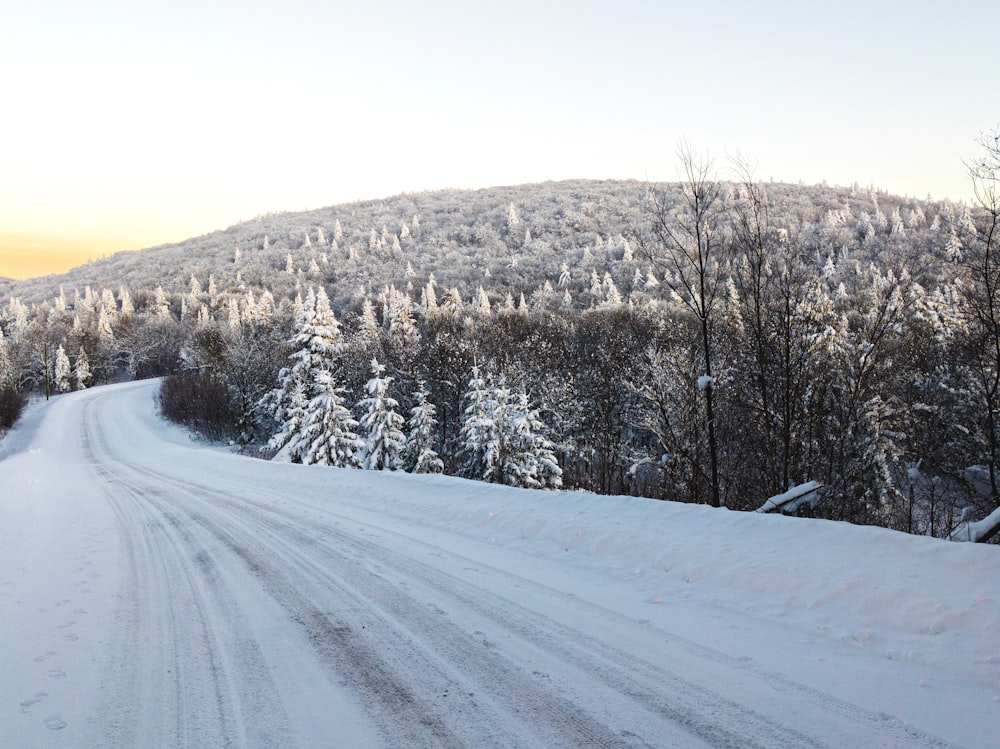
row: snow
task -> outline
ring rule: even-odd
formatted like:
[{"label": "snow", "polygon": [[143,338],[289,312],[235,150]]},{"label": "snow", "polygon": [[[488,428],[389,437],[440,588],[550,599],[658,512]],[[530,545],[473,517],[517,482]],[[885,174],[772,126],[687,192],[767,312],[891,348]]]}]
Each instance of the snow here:
[{"label": "snow", "polygon": [[765,513],[780,510],[788,512],[794,511],[797,507],[803,504],[810,504],[815,501],[818,495],[818,490],[823,487],[818,481],[810,481],[799,485],[791,486],[786,492],[770,497],[756,512]]},{"label": "snow", "polygon": [[705,390],[714,383],[714,378],[709,375],[703,375],[698,378],[697,383],[699,390]]},{"label": "snow", "polygon": [[32,409],[0,446],[0,745],[13,747],[284,746],[623,746],[994,746],[1000,727],[1000,548],[908,536],[881,529],[624,497],[514,489],[448,477],[266,463],[199,443],[154,415],[155,383],[131,383],[63,395]]},{"label": "snow", "polygon": [[964,541],[977,542],[982,540],[1000,524],[1000,506],[984,518],[975,522],[964,521],[951,533],[951,539],[955,541]]},{"label": "snow", "polygon": [[[967,507],[963,512],[962,522],[956,527],[950,536],[951,540],[958,541],[978,542],[989,538],[1000,525],[1000,506],[983,519],[973,522],[970,517],[973,511],[972,507]],[[988,497],[991,493],[991,485],[988,467],[984,466],[971,466],[966,469],[965,474],[966,480],[983,495]]]}]

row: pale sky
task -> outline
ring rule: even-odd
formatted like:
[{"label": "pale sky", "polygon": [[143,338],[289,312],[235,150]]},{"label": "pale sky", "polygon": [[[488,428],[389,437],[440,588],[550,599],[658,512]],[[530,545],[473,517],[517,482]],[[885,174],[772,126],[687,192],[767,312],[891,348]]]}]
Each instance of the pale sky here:
[{"label": "pale sky", "polygon": [[513,0],[490,2],[439,0],[271,0],[38,0],[7,4],[0,23],[0,275],[26,275],[51,250],[85,259],[201,235],[270,211],[299,210],[426,189],[473,188],[571,178],[676,179],[677,145],[683,138],[724,165],[728,155],[740,153],[757,163],[757,177],[792,182],[874,185],[897,194],[967,199],[971,193],[962,160],[975,154],[978,135],[1000,123],[995,0],[888,2],[857,0],[829,3],[759,1]]}]

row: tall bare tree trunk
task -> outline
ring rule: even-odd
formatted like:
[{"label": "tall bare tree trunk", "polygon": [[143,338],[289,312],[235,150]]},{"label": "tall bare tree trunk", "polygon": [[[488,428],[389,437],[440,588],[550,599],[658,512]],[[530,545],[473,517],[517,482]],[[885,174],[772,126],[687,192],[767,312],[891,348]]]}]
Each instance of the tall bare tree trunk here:
[{"label": "tall bare tree trunk", "polygon": [[713,161],[695,154],[687,144],[682,144],[678,152],[683,173],[682,199],[677,206],[668,199],[664,190],[652,189],[650,210],[639,228],[633,232],[644,255],[662,274],[668,287],[687,311],[699,321],[699,346],[704,368],[704,379],[699,382],[704,394],[704,410],[710,483],[708,502],[718,508],[722,501],[716,406],[714,398],[713,363],[716,356],[714,331],[721,304],[721,294],[728,271],[730,250],[725,227],[722,188],[712,175]]}]

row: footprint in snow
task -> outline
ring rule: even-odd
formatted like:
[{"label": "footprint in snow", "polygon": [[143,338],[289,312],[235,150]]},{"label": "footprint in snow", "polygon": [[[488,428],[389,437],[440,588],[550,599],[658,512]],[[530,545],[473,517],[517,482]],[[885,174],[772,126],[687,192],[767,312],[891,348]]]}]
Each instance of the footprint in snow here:
[{"label": "footprint in snow", "polygon": [[45,692],[37,692],[33,697],[22,701],[19,704],[22,713],[28,713],[34,705],[42,701],[49,694]]},{"label": "footprint in snow", "polygon": [[62,720],[56,716],[51,716],[43,721],[46,728],[53,731],[63,730],[67,725],[66,721]]}]

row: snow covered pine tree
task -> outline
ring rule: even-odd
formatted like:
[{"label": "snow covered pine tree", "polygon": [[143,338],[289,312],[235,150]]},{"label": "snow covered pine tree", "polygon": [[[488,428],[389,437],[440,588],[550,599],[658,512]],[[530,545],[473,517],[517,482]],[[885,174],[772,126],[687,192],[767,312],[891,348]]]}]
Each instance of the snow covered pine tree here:
[{"label": "snow covered pine tree", "polygon": [[386,368],[373,358],[371,362],[372,377],[367,381],[366,388],[369,397],[359,402],[358,406],[365,411],[360,423],[365,435],[363,467],[370,470],[397,470],[402,467],[401,455],[405,439],[402,429],[404,418],[397,412],[398,402],[388,395],[388,388],[392,381],[391,377],[382,376]]}]

